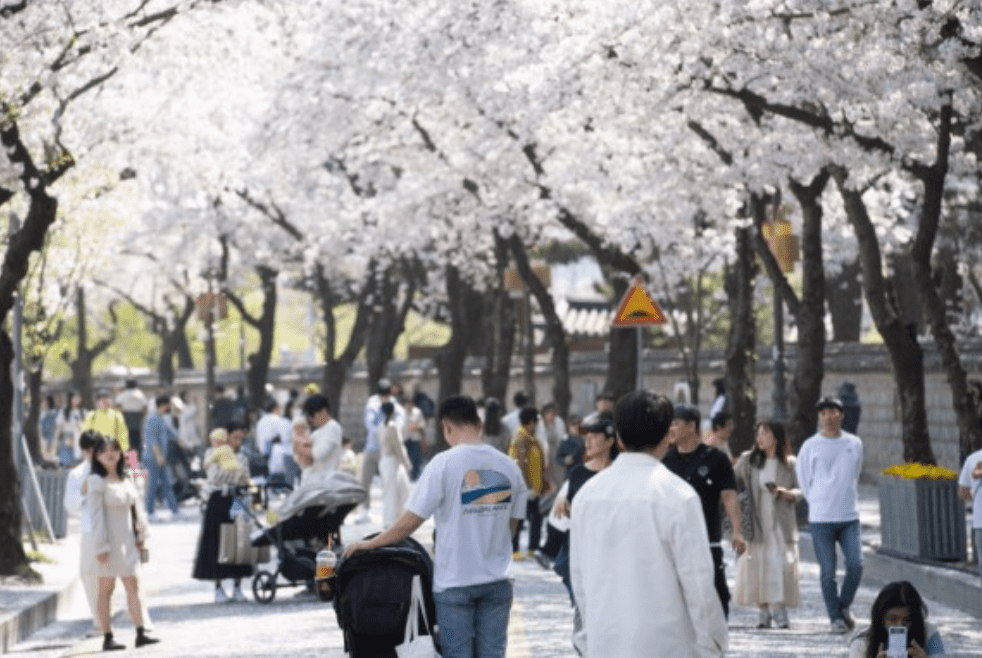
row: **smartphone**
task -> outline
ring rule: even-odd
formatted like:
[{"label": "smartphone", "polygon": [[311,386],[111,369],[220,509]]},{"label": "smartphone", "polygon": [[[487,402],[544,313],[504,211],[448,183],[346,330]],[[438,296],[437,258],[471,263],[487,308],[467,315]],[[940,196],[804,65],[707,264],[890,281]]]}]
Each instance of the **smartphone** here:
[{"label": "smartphone", "polygon": [[907,658],[907,629],[903,626],[888,627],[888,641],[887,654],[889,658]]}]

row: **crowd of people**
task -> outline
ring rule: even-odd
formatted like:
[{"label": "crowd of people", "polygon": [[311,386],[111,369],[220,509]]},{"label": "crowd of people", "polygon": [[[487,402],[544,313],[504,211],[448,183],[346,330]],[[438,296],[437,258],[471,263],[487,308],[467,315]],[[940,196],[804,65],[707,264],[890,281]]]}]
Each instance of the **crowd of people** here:
[{"label": "crowd of people", "polygon": [[[654,645],[668,655],[719,656],[726,650],[730,604],[723,541],[737,554],[732,604],[757,609],[759,630],[793,627],[793,610],[801,605],[796,504],[807,499],[809,527],[820,572],[820,585],[831,633],[847,635],[851,656],[884,656],[885,627],[906,626],[910,657],[941,655],[944,642],[925,618],[926,608],[910,583],[894,583],[880,593],[866,629],[858,629],[851,607],[863,574],[857,488],[863,457],[863,442],[842,424],[851,420],[841,399],[827,396],[818,402],[819,428],[795,456],[782,422],[768,418],[756,423],[752,448],[736,455],[731,449],[732,422],[719,398],[706,426],[697,407],[640,390],[616,400],[601,393],[591,414],[563,419],[554,403],[535,408],[523,391],[515,394],[510,412],[497,399],[448,398],[437,409],[425,394],[382,379],[364,406],[364,447],[357,456],[325,397],[313,386],[283,402],[272,397],[251,428],[230,394],[219,397],[212,411],[216,427],[197,454],[205,476],[203,517],[192,576],[215,584],[215,602],[244,600],[240,579],[251,576],[253,567],[218,562],[219,528],[234,515],[234,488],[257,476],[287,492],[344,472],[370,492],[374,477],[381,479],[383,532],[372,539],[347,545],[346,554],[399,542],[432,516],[436,527],[433,591],[445,656],[504,656],[512,591],[508,575],[511,562],[533,558],[564,582],[573,608],[574,644],[581,655],[647,656]],[[83,414],[76,402],[59,410],[48,451],[61,448],[76,418],[80,437],[68,446],[80,459],[67,494],[83,518],[82,564],[95,622],[104,634],[105,649],[120,648],[108,624],[108,598],[116,578],[122,578],[139,646],[157,641],[144,630],[150,622],[139,596],[138,560],[158,496],[179,516],[169,453],[187,437],[173,398],[163,395],[142,403],[144,411],[134,423],[135,393],[130,386],[118,397],[100,391],[96,410]],[[961,481],[963,498],[976,500],[975,533],[982,536],[979,500],[982,452],[968,457]],[[142,505],[126,469],[137,462],[147,475]],[[836,583],[836,544],[845,558],[845,578]],[[451,449],[430,454],[434,432],[443,436]],[[372,500],[366,499],[354,522],[368,521]],[[138,462],[122,457],[128,451],[138,454]],[[527,524],[524,551],[519,539]]]}]

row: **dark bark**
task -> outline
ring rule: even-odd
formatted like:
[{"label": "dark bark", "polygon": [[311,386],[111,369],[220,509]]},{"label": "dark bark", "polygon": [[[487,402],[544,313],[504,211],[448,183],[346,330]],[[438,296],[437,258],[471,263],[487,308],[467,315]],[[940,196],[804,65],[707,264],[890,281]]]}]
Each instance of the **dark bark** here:
[{"label": "dark bark", "polygon": [[[480,313],[483,306],[483,297],[461,275],[458,269],[452,265],[447,265],[445,269],[448,308],[450,319],[451,335],[449,341],[439,349],[435,360],[439,376],[438,403],[453,395],[460,394],[462,390],[464,363],[474,343],[474,335],[481,322]],[[437,432],[435,449],[439,451],[449,447],[441,433]]]},{"label": "dark bark", "polygon": [[829,277],[827,288],[828,305],[832,326],[832,342],[859,342],[861,335],[863,308],[862,299],[861,266],[858,256],[854,261],[843,264],[839,272]]},{"label": "dark bark", "polygon": [[821,197],[830,176],[825,169],[807,187],[791,179],[789,187],[801,206],[803,219],[801,240],[802,250],[802,294],[795,318],[798,330],[797,354],[793,376],[789,391],[789,437],[796,452],[804,440],[814,432],[817,425],[816,404],[821,395],[821,388],[824,375],[824,356],[826,341],[825,312],[825,296],[826,286],[822,248],[822,228],[823,214]]},{"label": "dark bark", "polygon": [[340,356],[336,356],[336,323],[333,316],[335,302],[331,287],[319,264],[315,269],[315,281],[321,306],[321,310],[327,331],[327,340],[325,348],[325,362],[323,380],[323,392],[335,414],[340,409],[342,395],[348,372],[366,343],[372,312],[371,300],[376,291],[375,266],[373,262],[369,268],[369,273],[357,299],[356,317],[345,350]]},{"label": "dark bark", "polygon": [[0,400],[6,400],[7,404],[0,404],[0,575],[19,575],[29,569],[29,564],[23,548],[21,529],[22,519],[21,496],[21,484],[17,468],[14,462],[15,454],[12,443],[12,414],[13,384],[10,373],[14,355],[10,337],[6,331],[0,330]]},{"label": "dark bark", "polygon": [[482,372],[482,390],[484,397],[504,402],[510,380],[512,356],[515,348],[516,306],[508,291],[504,287],[504,274],[509,262],[509,244],[495,230],[495,259],[496,267],[494,284],[486,293],[483,331],[485,339],[484,350],[485,363]]},{"label": "dark bark", "polygon": [[927,423],[923,356],[923,352],[912,325],[906,322],[891,297],[890,285],[883,275],[883,261],[876,232],[859,191],[847,187],[848,172],[838,166],[832,166],[831,173],[843,198],[846,214],[856,233],[859,244],[863,276],[863,288],[874,321],[888,351],[900,401],[904,460],[932,464],[936,462],[930,443]]},{"label": "dark bark", "polygon": [[412,307],[418,286],[418,279],[414,266],[408,261],[401,261],[390,266],[381,275],[379,283],[379,293],[376,297],[366,343],[366,366],[367,364],[369,394],[374,393],[379,380],[385,376],[385,370],[392,359],[396,343],[404,330],[406,318]]},{"label": "dark bark", "polygon": [[[28,266],[32,253],[43,249],[47,232],[57,216],[58,201],[48,193],[48,185],[71,167],[73,161],[69,157],[55,170],[40,172],[21,138],[17,122],[9,118],[15,116],[5,103],[0,103],[0,116],[7,118],[0,122],[0,144],[6,151],[8,160],[14,165],[19,165],[21,186],[28,199],[28,213],[21,228],[10,237],[0,271],[0,327],[5,326],[9,314],[13,307],[18,288],[28,271]],[[0,401],[7,402],[0,404],[0,575],[19,575],[31,572],[21,541],[22,518],[19,474],[14,459],[12,416],[13,385],[10,368],[14,357],[10,336],[0,329]]]},{"label": "dark bark", "polygon": [[77,344],[76,355],[73,360],[66,354],[61,355],[71,369],[73,389],[81,396],[83,408],[90,409],[94,408],[93,373],[93,365],[96,359],[112,345],[116,338],[116,315],[114,305],[110,304],[108,310],[113,323],[110,333],[102,338],[93,347],[88,347],[88,317],[85,293],[83,287],[77,288],[75,304],[77,331]]},{"label": "dark bark", "polygon": [[737,455],[753,445],[753,430],[756,420],[756,392],[754,384],[756,333],[754,314],[754,283],[757,273],[753,255],[751,228],[736,229],[736,260],[727,270],[725,287],[731,314],[731,325],[725,355],[726,366],[725,385],[727,396],[727,408],[733,418],[734,428],[730,444]]},{"label": "dark bark", "polygon": [[247,357],[247,371],[246,375],[250,404],[255,408],[262,408],[267,398],[265,387],[267,383],[275,335],[275,318],[278,294],[276,282],[278,271],[266,266],[261,265],[254,268],[260,280],[260,285],[263,295],[260,314],[255,316],[248,312],[241,298],[225,286],[223,280],[223,292],[239,312],[242,318],[252,327],[259,332],[260,340],[257,350]]},{"label": "dark bark", "polygon": [[535,274],[530,264],[525,246],[517,234],[513,233],[509,240],[511,251],[514,256],[519,274],[527,287],[537,302],[546,322],[546,339],[552,349],[553,401],[556,405],[559,416],[563,418],[567,417],[571,398],[569,351],[562,319],[558,315],[550,293]]},{"label": "dark bark", "polygon": [[921,215],[911,254],[917,286],[951,391],[953,408],[958,422],[960,451],[963,456],[982,448],[982,430],[979,426],[977,412],[970,398],[966,374],[957,345],[957,340],[950,326],[946,301],[937,284],[931,260],[940,222],[950,146],[952,110],[949,97],[948,103],[942,106],[939,119],[936,163],[931,167],[919,171],[919,177],[924,187],[924,196]]}]

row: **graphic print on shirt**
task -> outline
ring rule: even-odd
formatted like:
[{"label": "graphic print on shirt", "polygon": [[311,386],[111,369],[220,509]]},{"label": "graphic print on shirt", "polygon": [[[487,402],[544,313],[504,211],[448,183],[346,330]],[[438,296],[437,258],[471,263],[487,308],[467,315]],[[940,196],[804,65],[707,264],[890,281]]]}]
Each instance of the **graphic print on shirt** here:
[{"label": "graphic print on shirt", "polygon": [[461,488],[461,502],[464,508],[464,514],[476,514],[497,511],[511,502],[512,490],[511,481],[503,474],[494,470],[470,470],[465,472]]}]

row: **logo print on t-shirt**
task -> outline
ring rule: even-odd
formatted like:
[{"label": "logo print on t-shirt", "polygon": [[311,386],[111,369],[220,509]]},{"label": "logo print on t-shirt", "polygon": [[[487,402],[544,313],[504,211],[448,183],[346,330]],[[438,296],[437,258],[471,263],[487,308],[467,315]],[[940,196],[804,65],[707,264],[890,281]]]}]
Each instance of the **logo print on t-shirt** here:
[{"label": "logo print on t-shirt", "polygon": [[504,474],[493,470],[470,470],[465,473],[462,485],[461,501],[463,505],[494,505],[511,501],[511,482]]}]

